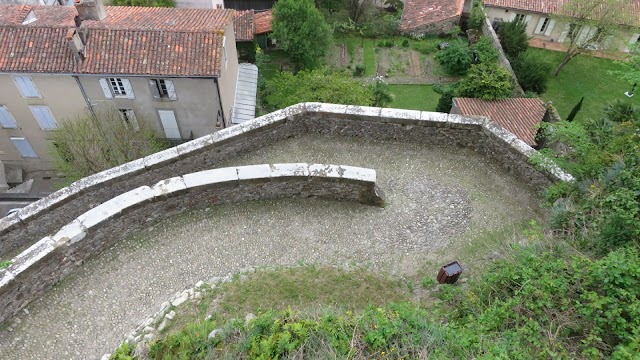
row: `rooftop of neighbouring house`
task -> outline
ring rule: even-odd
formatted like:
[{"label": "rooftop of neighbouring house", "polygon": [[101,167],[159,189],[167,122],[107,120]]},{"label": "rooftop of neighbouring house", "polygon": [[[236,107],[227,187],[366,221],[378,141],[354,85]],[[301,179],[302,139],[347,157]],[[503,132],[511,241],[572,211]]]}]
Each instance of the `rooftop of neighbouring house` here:
[{"label": "rooftop of neighbouring house", "polygon": [[536,144],[535,138],[537,133],[537,127],[542,121],[546,113],[546,109],[543,102],[537,98],[515,98],[490,101],[472,98],[453,98],[454,107],[457,107],[461,115],[472,116],[484,116],[489,118],[511,132],[526,143],[532,146]]},{"label": "rooftop of neighbouring house", "polygon": [[82,60],[77,60],[69,46],[70,30],[76,29],[75,17],[79,14],[74,6],[0,5],[0,63],[0,72],[46,73],[109,74],[119,74],[216,77],[220,75],[224,29],[233,19],[234,10],[215,9],[158,8],[105,6],[106,17],[101,20],[83,20],[81,26],[89,30]]},{"label": "rooftop of neighbouring house", "polygon": [[262,34],[267,33],[272,31],[271,25],[273,16],[273,12],[270,8],[270,10],[263,11],[261,12],[257,12],[254,17],[255,25],[255,34]]},{"label": "rooftop of neighbouring house", "polygon": [[[571,7],[569,0],[483,0],[485,6],[497,7],[539,13],[571,16]],[[623,17],[621,23],[633,26],[640,26],[640,0],[620,0],[620,5],[621,13]]]},{"label": "rooftop of neighbouring house", "polygon": [[418,27],[445,20],[461,15],[463,8],[464,0],[407,0],[405,3],[400,25],[400,31],[409,31]]},{"label": "rooftop of neighbouring house", "polygon": [[254,16],[254,10],[246,10],[242,11],[236,11],[235,16],[234,23],[234,27],[235,37],[236,41],[252,41],[254,38],[255,29]]}]

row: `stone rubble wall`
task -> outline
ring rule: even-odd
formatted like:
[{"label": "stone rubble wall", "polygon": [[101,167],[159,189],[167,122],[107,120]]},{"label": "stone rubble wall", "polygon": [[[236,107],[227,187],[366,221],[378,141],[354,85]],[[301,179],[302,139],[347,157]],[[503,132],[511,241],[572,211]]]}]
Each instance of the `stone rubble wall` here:
[{"label": "stone rubble wall", "polygon": [[15,258],[10,266],[0,272],[0,323],[8,319],[59,281],[93,255],[97,254],[133,232],[139,231],[189,209],[195,209],[224,203],[287,197],[319,197],[347,201],[354,201],[369,205],[382,206],[384,201],[382,193],[376,186],[376,171],[371,169],[346,166],[316,164],[292,163],[288,164],[266,164],[214,169],[166,179],[152,186],[142,186],[115,197],[89,210],[64,226],[54,236],[46,236]]},{"label": "stone rubble wall", "polygon": [[528,145],[486,118],[432,112],[314,103],[301,103],[217,132],[186,143],[84,178],[0,220],[0,260],[32,245],[37,240],[49,235],[85,212],[123,193],[142,186],[149,186],[161,180],[194,172],[214,168],[221,162],[290,137],[306,133],[361,137],[373,139],[408,142],[447,146],[465,146],[490,156],[524,180],[539,188],[556,181],[573,179],[552,164],[538,171],[530,161],[530,156],[535,153]]}]

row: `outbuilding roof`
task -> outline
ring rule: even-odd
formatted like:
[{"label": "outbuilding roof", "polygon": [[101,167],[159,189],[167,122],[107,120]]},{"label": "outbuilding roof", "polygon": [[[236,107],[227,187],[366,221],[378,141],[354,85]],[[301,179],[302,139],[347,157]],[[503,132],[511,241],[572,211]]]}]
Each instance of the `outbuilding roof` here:
[{"label": "outbuilding roof", "polygon": [[400,25],[400,31],[409,31],[422,26],[456,17],[462,14],[464,4],[464,0],[407,0],[405,3]]}]

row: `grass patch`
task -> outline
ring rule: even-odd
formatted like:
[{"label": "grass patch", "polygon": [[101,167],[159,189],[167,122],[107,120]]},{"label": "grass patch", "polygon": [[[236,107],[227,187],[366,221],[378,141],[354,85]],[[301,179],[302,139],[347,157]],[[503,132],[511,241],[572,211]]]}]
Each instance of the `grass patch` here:
[{"label": "grass patch", "polygon": [[[625,96],[624,92],[630,90],[631,84],[619,79],[614,75],[610,75],[607,71],[618,70],[619,66],[612,60],[592,57],[584,55],[573,59],[565,66],[557,77],[553,77],[549,80],[547,92],[542,95],[543,99],[553,101],[563,119],[568,115],[573,107],[578,103],[583,95],[585,99],[582,108],[576,117],[576,121],[600,116],[604,104],[618,99],[631,102],[640,107],[640,96],[629,98]],[[564,56],[564,52],[559,52],[541,49],[532,48],[528,51],[541,52],[554,65],[554,69]]]},{"label": "grass patch", "polygon": [[5,261],[0,261],[0,270],[4,269],[9,267],[12,263],[12,262],[7,260]]},{"label": "grass patch", "polygon": [[435,111],[440,95],[434,92],[431,85],[421,85],[417,84],[409,85],[390,84],[389,86],[390,90],[395,97],[393,101],[388,107],[395,108],[429,111]]},{"label": "grass patch", "polygon": [[249,275],[245,281],[236,281],[224,285],[223,289],[224,295],[220,303],[220,309],[231,316],[243,316],[247,313],[262,309],[284,310],[290,307],[297,309],[304,309],[325,306],[332,306],[345,308],[350,310],[361,309],[370,304],[385,304],[392,302],[404,301],[410,299],[411,293],[407,287],[401,281],[379,276],[364,269],[344,270],[327,266],[304,266],[293,268],[285,268],[268,271],[259,271]]},{"label": "grass patch", "polygon": [[364,39],[363,44],[363,54],[365,70],[365,76],[375,76],[377,71],[377,67],[375,57],[374,40],[370,39]]},{"label": "grass patch", "polygon": [[266,63],[260,66],[259,70],[265,80],[271,80],[278,72],[283,71],[289,71],[293,70],[293,66],[288,56],[284,50],[277,49],[273,50],[269,50],[265,51],[265,55],[269,56],[269,61]]}]

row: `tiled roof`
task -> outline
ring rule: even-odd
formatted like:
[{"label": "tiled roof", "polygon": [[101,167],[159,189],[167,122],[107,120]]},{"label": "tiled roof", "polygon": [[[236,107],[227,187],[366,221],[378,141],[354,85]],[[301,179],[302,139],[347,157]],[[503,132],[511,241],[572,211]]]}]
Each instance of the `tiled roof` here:
[{"label": "tiled roof", "polygon": [[[564,3],[568,0],[484,0],[484,5],[488,6],[512,9],[547,14],[563,15],[562,12],[564,8]],[[640,26],[640,0],[622,0],[620,3],[620,7],[625,15],[626,18],[623,22],[627,25]],[[570,16],[570,14],[564,14],[565,15]]]},{"label": "tiled roof", "polygon": [[254,38],[255,29],[254,22],[254,10],[246,10],[244,11],[236,11],[235,15],[234,24],[235,37],[236,41],[252,41]]},{"label": "tiled roof", "polygon": [[400,31],[407,31],[421,26],[446,20],[461,15],[463,8],[464,0],[407,0],[405,3],[400,25]]},{"label": "tiled roof", "polygon": [[537,125],[541,123],[546,111],[544,104],[539,98],[515,98],[490,101],[480,99],[468,98],[456,98],[453,99],[455,106],[459,109],[461,114],[469,116],[474,115],[487,117],[494,121],[530,145],[536,145],[535,138],[537,131]]},{"label": "tiled roof", "polygon": [[[101,21],[85,21],[81,24],[89,29],[85,53],[86,58],[82,62],[75,60],[66,40],[67,31],[74,27],[73,17],[69,17],[69,8],[75,13],[74,7],[46,6],[48,19],[60,18],[58,25],[53,25],[51,19],[43,22],[36,21],[28,25],[18,25],[0,24],[0,72],[102,74],[188,76],[220,76],[223,29],[233,18],[233,10],[117,7],[105,7],[108,17]],[[0,14],[9,17],[23,11],[22,6],[0,6]],[[44,6],[33,6],[38,13]]]},{"label": "tiled roof", "polygon": [[35,5],[13,5],[8,8],[0,5],[0,26],[13,25],[22,25],[22,23],[30,12],[33,12],[37,20],[25,26],[74,26],[74,17],[78,14],[74,7],[64,6],[55,6],[56,10],[54,11],[48,11],[52,8],[49,6]]},{"label": "tiled roof", "polygon": [[254,17],[255,25],[255,34],[262,34],[267,33],[272,31],[271,25],[273,14],[273,10],[269,10],[261,12],[257,12]]}]

